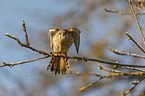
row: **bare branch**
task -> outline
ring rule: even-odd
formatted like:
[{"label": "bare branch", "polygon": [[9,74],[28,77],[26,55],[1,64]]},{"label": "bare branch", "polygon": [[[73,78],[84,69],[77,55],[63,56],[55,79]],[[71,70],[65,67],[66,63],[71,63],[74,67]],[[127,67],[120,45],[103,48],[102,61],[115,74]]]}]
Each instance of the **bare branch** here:
[{"label": "bare branch", "polygon": [[122,68],[127,69],[133,70],[141,72],[145,72],[145,70],[139,69],[140,68],[130,67],[123,67],[122,65]]},{"label": "bare branch", "polygon": [[[68,56],[65,58],[72,59],[77,59],[85,61],[85,62],[89,61],[98,62],[110,65],[115,65],[122,66],[135,67],[141,68],[145,68],[145,66],[142,66],[138,64],[134,65],[135,64],[126,64],[114,62],[102,60],[93,58],[80,57],[76,56]],[[82,59],[86,58],[85,59],[85,60]],[[60,54],[60,56],[61,56],[61,55]]]},{"label": "bare branch", "polygon": [[100,77],[98,80],[92,83],[87,85],[88,86],[83,86],[83,87],[79,89],[79,91],[83,91],[87,89],[88,88],[89,88],[97,83],[104,78]]},{"label": "bare branch", "polygon": [[41,54],[48,55],[49,57],[50,54],[45,51],[39,50],[36,49],[28,45],[24,44],[17,38],[8,34],[9,33],[5,33],[5,35],[12,39],[14,39],[21,47],[25,47],[32,50],[33,51],[37,52]]},{"label": "bare branch", "polygon": [[135,7],[141,11],[145,12],[145,10],[140,8],[141,7]]},{"label": "bare branch", "polygon": [[130,56],[131,56],[139,58],[145,59],[145,56],[141,55],[139,55],[132,53],[126,53],[123,49],[122,52],[118,51],[119,50],[109,48],[110,51],[118,55],[122,55],[125,56],[123,55]]},{"label": "bare branch", "polygon": [[124,96],[125,96],[131,92],[133,90],[134,90],[137,85],[141,83],[140,82],[144,80],[145,78],[144,76],[142,79],[134,83],[132,83],[136,85],[134,86],[126,92],[121,91],[120,93]]},{"label": "bare branch", "polygon": [[[142,71],[138,72],[129,72],[131,73],[122,72],[118,70],[111,69],[105,68],[99,63],[98,64],[100,68],[101,66],[100,70],[104,71],[106,75],[107,74],[108,75],[104,78],[108,77],[107,78],[111,77],[122,76],[134,76],[145,75],[145,74],[144,70],[142,73]],[[110,73],[108,72],[106,71],[110,71]],[[130,66],[130,68],[131,68],[131,67]]]},{"label": "bare branch", "polygon": [[28,38],[27,31],[26,33],[26,28],[24,20],[22,22],[23,29],[21,30],[25,32],[25,35],[26,43],[29,47],[30,44]]},{"label": "bare branch", "polygon": [[23,61],[15,63],[5,63],[3,60],[2,64],[3,62],[3,65],[0,65],[0,67],[9,66],[10,68],[14,66],[14,65],[18,65],[31,62],[36,61],[42,59],[48,58],[50,56],[46,56],[44,57],[43,57],[31,60],[27,61]]},{"label": "bare branch", "polygon": [[98,73],[85,73],[73,72],[68,72],[68,74],[73,74],[77,76],[84,75],[93,75],[99,77],[106,78],[110,78],[110,77],[105,75],[101,75]]},{"label": "bare branch", "polygon": [[128,0],[130,6],[135,20],[137,24],[142,37],[144,43],[145,45],[145,40],[144,36],[143,31],[140,25],[137,17],[134,9],[132,4],[132,0]]},{"label": "bare branch", "polygon": [[138,44],[128,32],[125,33],[129,38],[130,39],[138,46],[138,49],[139,47],[142,51],[143,52],[145,53],[145,50]]},{"label": "bare branch", "polygon": [[[103,9],[107,12],[113,13],[117,13],[121,15],[132,15],[132,13],[125,12],[121,12],[117,9],[118,10],[110,10],[106,8]],[[136,13],[136,15],[145,15],[145,13]]]}]

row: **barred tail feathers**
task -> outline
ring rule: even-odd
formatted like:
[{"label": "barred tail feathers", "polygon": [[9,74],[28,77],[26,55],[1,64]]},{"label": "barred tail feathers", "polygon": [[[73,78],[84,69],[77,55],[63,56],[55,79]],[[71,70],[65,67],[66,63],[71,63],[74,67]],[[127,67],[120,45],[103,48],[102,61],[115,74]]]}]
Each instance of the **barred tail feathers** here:
[{"label": "barred tail feathers", "polygon": [[68,64],[68,60],[66,58],[60,57],[55,57],[51,58],[51,59],[47,68],[47,70],[50,69],[51,74],[53,74],[55,70],[55,75],[58,74],[59,75],[61,71],[62,75],[66,73],[67,68],[66,67]]}]

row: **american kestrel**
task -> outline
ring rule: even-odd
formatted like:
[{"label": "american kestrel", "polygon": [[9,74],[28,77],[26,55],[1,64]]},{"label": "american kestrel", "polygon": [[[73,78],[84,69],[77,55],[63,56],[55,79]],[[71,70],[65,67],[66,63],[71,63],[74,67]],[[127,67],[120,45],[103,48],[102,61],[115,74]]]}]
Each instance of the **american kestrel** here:
[{"label": "american kestrel", "polygon": [[[69,49],[73,43],[74,43],[74,44],[76,48],[77,53],[79,52],[80,38],[80,30],[79,30],[76,28],[63,29],[59,28],[55,28],[51,29],[47,32],[49,32],[49,40],[51,51],[53,48],[54,53],[57,54],[65,55],[66,56]],[[61,71],[62,74],[65,74],[67,69],[68,61],[66,58],[62,57],[58,57],[60,56],[56,57],[52,57],[47,68],[47,71],[51,66],[51,72],[52,74],[55,70],[55,76],[58,72],[59,75]]]}]

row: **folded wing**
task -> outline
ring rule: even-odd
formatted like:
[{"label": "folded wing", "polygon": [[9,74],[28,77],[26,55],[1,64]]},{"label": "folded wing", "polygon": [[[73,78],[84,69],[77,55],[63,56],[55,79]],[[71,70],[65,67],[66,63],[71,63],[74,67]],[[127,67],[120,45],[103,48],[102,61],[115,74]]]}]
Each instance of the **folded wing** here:
[{"label": "folded wing", "polygon": [[53,38],[56,33],[61,29],[59,28],[54,28],[52,29],[51,29],[48,31],[49,35],[49,40],[51,51],[53,48]]},{"label": "folded wing", "polygon": [[66,29],[68,30],[68,31],[72,33],[73,41],[75,45],[77,53],[79,53],[79,49],[80,41],[80,35],[81,31],[79,29],[75,28]]}]

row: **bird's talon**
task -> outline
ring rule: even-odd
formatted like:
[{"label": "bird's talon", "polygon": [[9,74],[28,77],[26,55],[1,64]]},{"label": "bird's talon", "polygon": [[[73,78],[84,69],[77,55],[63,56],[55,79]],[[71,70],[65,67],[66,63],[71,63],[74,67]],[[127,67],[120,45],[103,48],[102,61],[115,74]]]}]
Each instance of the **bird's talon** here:
[{"label": "bird's talon", "polygon": [[49,52],[52,56],[53,52],[52,51]]},{"label": "bird's talon", "polygon": [[86,62],[89,60],[85,57],[83,57],[82,60]]},{"label": "bird's talon", "polygon": [[52,74],[53,74],[53,71],[49,72]]},{"label": "bird's talon", "polygon": [[67,56],[64,54],[62,54],[63,59],[65,57]]}]

